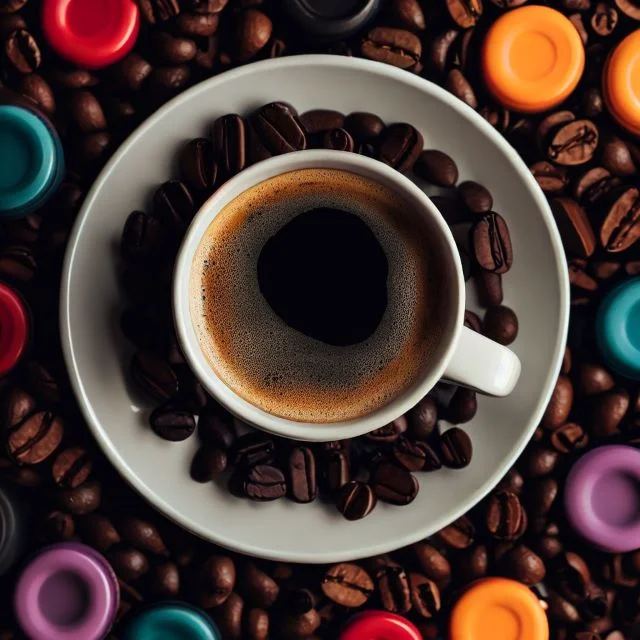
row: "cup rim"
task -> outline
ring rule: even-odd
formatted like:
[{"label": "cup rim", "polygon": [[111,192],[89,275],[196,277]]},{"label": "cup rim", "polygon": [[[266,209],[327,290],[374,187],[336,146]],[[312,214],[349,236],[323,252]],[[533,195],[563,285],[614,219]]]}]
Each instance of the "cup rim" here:
[{"label": "cup rim", "polygon": [[[255,164],[230,179],[205,201],[194,217],[184,237],[176,259],[173,277],[172,308],[177,337],[185,359],[200,382],[211,396],[233,414],[251,426],[276,435],[303,441],[320,442],[357,437],[388,424],[416,405],[435,385],[442,377],[462,330],[465,298],[464,281],[460,259],[452,233],[441,214],[426,194],[406,176],[380,161],[348,152],[329,150],[305,150],[273,157]],[[242,193],[263,181],[288,172],[307,168],[331,168],[353,172],[377,180],[399,191],[402,195],[418,205],[421,211],[436,223],[448,248],[443,259],[448,260],[455,276],[456,284],[452,291],[450,329],[447,334],[448,343],[432,366],[421,374],[410,390],[404,392],[387,404],[364,416],[350,420],[326,423],[299,422],[270,414],[242,398],[223,382],[208,363],[193,328],[189,304],[191,264],[204,233],[223,206]]]}]

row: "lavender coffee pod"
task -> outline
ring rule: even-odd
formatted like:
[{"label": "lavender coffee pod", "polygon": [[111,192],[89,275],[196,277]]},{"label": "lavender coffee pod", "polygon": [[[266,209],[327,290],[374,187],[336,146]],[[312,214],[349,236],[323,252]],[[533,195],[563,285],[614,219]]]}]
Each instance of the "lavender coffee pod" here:
[{"label": "lavender coffee pod", "polygon": [[608,445],[597,448],[585,455],[575,463],[566,480],[564,496],[566,515],[575,530],[586,540],[598,548],[610,552],[622,553],[640,548],[640,450],[625,445]]},{"label": "lavender coffee pod", "polygon": [[119,598],[119,588],[117,579],[110,565],[99,553],[84,545],[75,543],[64,543],[47,547],[31,560],[18,579],[14,597],[14,605],[17,622],[29,638],[53,640],[99,640],[105,637],[115,619]]}]

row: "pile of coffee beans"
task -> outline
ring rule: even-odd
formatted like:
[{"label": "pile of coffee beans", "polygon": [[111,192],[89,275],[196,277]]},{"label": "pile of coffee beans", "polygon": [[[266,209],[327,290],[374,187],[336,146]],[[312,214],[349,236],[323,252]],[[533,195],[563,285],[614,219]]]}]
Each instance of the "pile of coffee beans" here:
[{"label": "pile of coffee beans", "polygon": [[[25,219],[3,224],[0,242],[0,278],[17,287],[32,309],[35,329],[28,359],[0,384],[3,396],[0,480],[13,486],[31,508],[30,549],[52,541],[79,539],[106,554],[118,574],[122,593],[120,621],[154,600],[181,598],[207,608],[229,639],[335,639],[352,613],[371,606],[399,612],[416,622],[425,639],[445,638],[448,613],[462,588],[485,575],[505,575],[532,587],[546,605],[553,640],[634,640],[640,636],[640,551],[612,555],[591,548],[573,534],[563,514],[561,494],[567,471],[583,452],[606,442],[640,446],[640,404],[637,385],[611,372],[602,363],[593,340],[593,314],[606,290],[640,269],[637,214],[639,153],[637,140],[616,125],[607,110],[600,88],[603,63],[613,47],[640,24],[638,3],[631,0],[549,0],[543,3],[564,13],[576,26],[586,47],[586,69],[578,89],[557,109],[533,117],[500,107],[486,92],[478,66],[478,50],[488,26],[507,10],[536,0],[389,0],[372,24],[342,42],[314,43],[290,25],[276,0],[139,0],[145,21],[133,53],[112,67],[98,71],[76,68],[54,56],[41,34],[39,0],[0,0],[0,80],[34,100],[55,122],[63,140],[69,172],[53,203]],[[397,66],[439,83],[486,118],[519,152],[550,199],[565,244],[572,287],[572,310],[569,346],[550,406],[531,443],[497,488],[480,505],[430,539],[383,557],[332,566],[310,566],[256,561],[219,549],[184,532],[153,511],[119,478],[92,441],[70,389],[60,351],[57,322],[60,266],[69,230],[94,176],[123,138],[143,119],[171,96],[208,76],[251,60],[305,52],[363,56]],[[199,190],[212,190],[226,171],[248,161],[231,153],[217,176],[207,172],[213,139],[192,143],[193,166],[157,197],[153,216],[142,214],[128,225],[151,225],[145,235],[154,236],[156,209],[163,219],[189,220]],[[469,268],[483,285],[489,311],[483,321],[467,313],[467,325],[507,342],[517,328],[513,313],[500,307],[500,272],[510,256],[503,242],[498,253],[482,252],[483,227],[472,238]],[[438,420],[473,414],[475,397],[461,389],[456,402],[439,408],[433,399],[424,400],[395,442],[426,441],[441,459],[447,446],[438,436]],[[158,361],[154,344],[142,346],[141,381],[161,403],[177,390],[186,395],[190,383],[175,348]],[[452,164],[429,149],[418,159],[393,147],[380,156],[400,167],[407,158],[436,185],[457,183]],[[437,203],[453,225],[455,215],[488,214],[493,206],[484,188],[457,184],[454,208],[449,197]],[[155,423],[159,431],[185,433],[194,429],[193,410],[206,404],[194,385],[188,410]],[[359,514],[372,502],[372,490],[353,477],[338,502],[343,512]],[[204,469],[225,468],[232,446],[203,446]],[[8,606],[0,608],[0,639],[20,638]],[[367,136],[339,115],[325,130],[343,129],[355,141]],[[16,570],[0,579],[0,602],[10,603]],[[320,144],[348,150],[350,138],[334,131]],[[286,480],[287,490],[304,500],[310,496],[309,483]],[[122,318],[128,335],[145,326],[137,312]],[[144,261],[144,251],[131,244],[127,262]],[[292,456],[306,470],[312,458],[303,449]],[[301,114],[305,135],[314,128],[312,115]],[[213,412],[207,420],[228,426],[228,419]],[[374,138],[383,126],[374,119],[367,124]],[[153,367],[162,367],[167,377],[148,376]],[[119,637],[119,624],[109,637]]]},{"label": "pile of coffee beans", "polygon": [[519,326],[516,314],[502,303],[502,276],[512,266],[513,254],[508,228],[502,216],[492,210],[493,199],[487,187],[471,181],[458,183],[458,169],[454,160],[440,150],[423,149],[423,136],[409,123],[385,124],[376,114],[360,112],[345,115],[334,110],[316,109],[299,115],[292,105],[274,101],[247,115],[225,114],[211,123],[211,137],[190,140],[179,153],[179,178],[160,185],[154,194],[152,212],[132,211],[124,225],[121,248],[125,264],[121,279],[132,305],[124,312],[121,325],[126,336],[138,349],[131,360],[131,379],[158,404],[149,417],[150,426],[159,437],[176,442],[187,438],[197,430],[202,445],[193,460],[191,475],[198,482],[210,482],[229,469],[228,487],[231,494],[265,502],[287,496],[299,503],[313,502],[321,493],[333,501],[347,520],[357,520],[371,513],[379,500],[396,505],[409,505],[418,494],[419,482],[412,472],[465,467],[471,462],[472,442],[460,426],[444,431],[440,419],[455,424],[470,422],[477,410],[476,392],[459,387],[444,406],[428,395],[406,415],[360,438],[325,443],[315,446],[251,431],[232,418],[206,394],[181,356],[170,317],[171,302],[169,281],[177,251],[187,227],[200,205],[224,182],[254,162],[283,153],[313,148],[338,149],[367,155],[443,189],[436,201],[449,223],[470,226],[469,243],[461,248],[468,280],[474,272],[481,299],[489,307],[483,322],[472,310],[466,313],[465,324],[505,345],[514,342]]}]

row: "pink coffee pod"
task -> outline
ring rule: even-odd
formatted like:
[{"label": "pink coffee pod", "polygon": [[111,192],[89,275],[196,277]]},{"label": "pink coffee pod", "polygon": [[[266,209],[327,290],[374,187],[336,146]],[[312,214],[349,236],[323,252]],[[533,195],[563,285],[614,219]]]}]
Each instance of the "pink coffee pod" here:
[{"label": "pink coffee pod", "polygon": [[62,543],[45,548],[29,562],[18,579],[14,597],[15,618],[27,637],[51,640],[100,640],[106,636],[115,619],[119,598],[119,588],[116,576],[106,559],[91,548],[78,543]]},{"label": "pink coffee pod", "polygon": [[586,540],[598,548],[610,552],[623,553],[640,548],[640,450],[624,445],[608,445],[597,448],[586,454],[574,464],[567,478],[564,493],[566,515],[575,530]]}]

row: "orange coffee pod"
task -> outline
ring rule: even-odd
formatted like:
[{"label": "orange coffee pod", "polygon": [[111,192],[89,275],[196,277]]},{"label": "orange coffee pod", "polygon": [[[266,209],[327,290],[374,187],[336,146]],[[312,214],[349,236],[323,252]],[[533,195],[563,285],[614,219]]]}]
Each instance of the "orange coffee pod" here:
[{"label": "orange coffee pod", "polygon": [[462,595],[455,605],[451,615],[449,640],[549,640],[549,629],[546,615],[537,597],[525,586],[515,581],[503,578],[488,578],[475,583]]},{"label": "orange coffee pod", "polygon": [[585,53],[579,34],[569,19],[555,9],[539,6],[527,6],[508,12],[498,19],[489,30],[483,43],[482,58],[483,75],[487,87],[497,100],[507,107],[522,112],[540,112],[556,106],[569,96],[580,80],[585,65]]},{"label": "orange coffee pod", "polygon": [[606,63],[603,75],[603,95],[609,111],[622,127],[636,135],[640,135],[640,28],[625,38],[611,53]]}]

